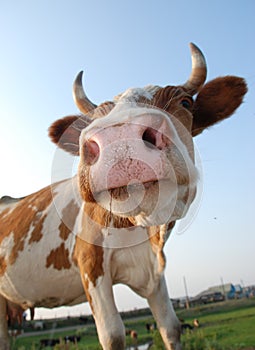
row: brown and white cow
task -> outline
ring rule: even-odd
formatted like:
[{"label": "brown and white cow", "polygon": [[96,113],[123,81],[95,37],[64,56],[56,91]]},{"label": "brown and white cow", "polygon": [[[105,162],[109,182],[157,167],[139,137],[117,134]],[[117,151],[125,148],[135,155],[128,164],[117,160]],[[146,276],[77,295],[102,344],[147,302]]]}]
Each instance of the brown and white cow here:
[{"label": "brown and white cow", "polygon": [[9,349],[6,319],[6,309],[9,301],[24,308],[45,306],[49,308],[64,305],[73,305],[88,300],[95,319],[100,342],[104,349],[125,349],[125,330],[114,301],[112,286],[117,283],[126,284],[139,295],[147,299],[167,349],[180,349],[180,327],[169,298],[164,276],[165,260],[163,247],[176,221],[184,216],[195,196],[198,176],[194,161],[193,137],[212,125],[230,116],[241,103],[247,89],[243,78],[231,76],[217,78],[204,85],[206,77],[206,65],[203,53],[191,43],[192,72],[186,83],[179,86],[150,86],[140,89],[130,89],[119,95],[111,102],[107,102],[97,107],[85,95],[81,84],[82,72],[78,75],[74,85],[74,98],[83,115],[66,117],[55,122],[49,129],[50,138],[61,148],[72,154],[80,156],[77,176],[51,185],[20,200],[4,197],[0,205],[0,349]]}]

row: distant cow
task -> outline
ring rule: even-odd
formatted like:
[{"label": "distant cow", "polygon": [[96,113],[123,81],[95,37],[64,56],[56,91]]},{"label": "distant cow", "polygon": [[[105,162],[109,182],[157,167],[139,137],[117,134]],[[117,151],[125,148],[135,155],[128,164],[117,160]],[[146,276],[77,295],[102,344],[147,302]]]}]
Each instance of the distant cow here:
[{"label": "distant cow", "polygon": [[16,338],[18,335],[23,334],[24,331],[20,329],[10,329],[9,331],[8,329],[8,334],[12,337]]},{"label": "distant cow", "polygon": [[33,327],[35,330],[43,330],[44,328],[44,322],[42,321],[35,321]]},{"label": "distant cow", "polygon": [[[0,203],[0,315],[6,315],[8,299],[23,308],[36,307],[54,307],[62,305],[73,305],[85,301],[89,301],[96,325],[100,342],[104,350],[123,350],[125,346],[125,329],[115,304],[112,287],[116,283],[126,284],[138,294],[147,299],[167,349],[180,350],[180,326],[170,301],[164,275],[166,261],[163,248],[177,220],[183,218],[195,197],[198,178],[192,137],[196,136],[209,127],[232,115],[241,103],[247,90],[245,82],[242,78],[231,76],[217,78],[204,85],[206,77],[206,65],[204,56],[195,45],[191,43],[192,71],[188,80],[183,85],[161,87],[152,85],[136,89],[129,89],[112,100],[97,106],[88,99],[82,87],[82,72],[77,77],[74,84],[74,98],[83,115],[72,115],[56,121],[49,129],[49,135],[59,148],[80,157],[77,176],[53,184],[20,200],[5,197]],[[2,316],[0,320],[0,349],[5,350],[9,348],[6,318]],[[21,179],[17,173],[17,183]]]},{"label": "distant cow", "polygon": [[42,349],[42,348],[50,346],[53,347],[61,342],[60,341],[59,339],[41,339],[40,342],[40,349]]},{"label": "distant cow", "polygon": [[150,323],[146,323],[146,326],[145,324],[147,332],[150,333],[148,332],[153,332],[156,328],[156,324],[155,323],[151,324]]},{"label": "distant cow", "polygon": [[181,326],[182,333],[183,333],[187,330],[193,330],[194,327],[188,323],[182,323]]},{"label": "distant cow", "polygon": [[132,330],[131,329],[130,336],[133,340],[137,340],[138,336],[138,334],[136,330]]},{"label": "distant cow", "polygon": [[81,337],[76,335],[72,335],[68,336],[65,336],[64,339],[65,343],[72,343],[76,344],[76,343],[80,342]]},{"label": "distant cow", "polygon": [[200,323],[198,319],[194,319],[193,322],[193,326],[197,328],[200,327]]}]

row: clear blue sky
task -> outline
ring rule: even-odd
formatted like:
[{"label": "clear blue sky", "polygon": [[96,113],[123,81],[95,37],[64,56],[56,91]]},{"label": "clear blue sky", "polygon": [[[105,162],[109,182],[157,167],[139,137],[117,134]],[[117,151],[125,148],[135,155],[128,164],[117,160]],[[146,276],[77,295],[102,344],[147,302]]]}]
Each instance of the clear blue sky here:
[{"label": "clear blue sky", "polygon": [[[108,100],[129,87],[141,87],[148,84],[168,85],[183,83],[189,76],[191,65],[188,43],[192,41],[200,47],[206,56],[208,67],[208,79],[229,74],[245,77],[249,90],[244,103],[233,118],[215,127],[196,138],[196,145],[202,159],[203,193],[199,211],[185,232],[175,232],[167,243],[166,252],[168,259],[166,274],[171,298],[184,295],[183,275],[185,276],[189,294],[193,295],[212,285],[219,284],[221,278],[226,282],[250,284],[255,283],[254,263],[255,235],[254,222],[255,211],[254,200],[255,196],[254,183],[255,168],[254,161],[255,139],[255,50],[254,46],[255,30],[254,20],[255,4],[254,0],[176,1],[166,0],[148,1],[142,0],[118,1],[54,0],[24,1],[0,0],[0,43],[1,47],[0,62],[0,148],[1,170],[0,195],[24,196],[49,184],[51,180],[51,169],[55,148],[47,136],[47,129],[54,120],[77,111],[72,99],[71,88],[74,77],[81,69],[85,71],[84,83],[88,96],[96,103]],[[116,287],[117,302],[120,310],[144,306],[145,302],[123,287]]]}]

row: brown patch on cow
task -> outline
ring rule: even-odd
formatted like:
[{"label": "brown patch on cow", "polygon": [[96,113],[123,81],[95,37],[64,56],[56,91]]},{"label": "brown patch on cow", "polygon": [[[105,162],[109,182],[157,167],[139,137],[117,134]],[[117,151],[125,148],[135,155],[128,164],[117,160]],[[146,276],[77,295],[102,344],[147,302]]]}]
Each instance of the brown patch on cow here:
[{"label": "brown patch on cow", "polygon": [[[164,270],[166,264],[166,260],[165,255],[163,251],[164,246],[165,242],[164,237],[163,238],[161,232],[161,228],[162,227],[158,226],[147,227],[147,231],[151,245],[153,251],[157,257],[157,258],[159,265],[159,270],[162,271]],[[166,226],[164,225],[163,225],[161,226]]]},{"label": "brown patch on cow", "polygon": [[168,237],[169,235],[171,232],[171,231],[175,225],[175,221],[173,221],[166,225],[161,225],[164,226],[166,226],[164,235],[162,237],[162,232],[160,232],[160,228],[161,226],[152,226],[147,228],[147,233],[149,237],[150,242],[152,245],[153,246],[158,246],[162,245],[162,249],[163,248],[165,241],[166,234]]},{"label": "brown patch on cow", "polygon": [[64,239],[62,240],[67,240],[68,237],[71,231],[69,228],[69,227],[66,226],[62,220],[61,223],[58,228],[59,228],[60,234],[59,233],[60,238]]},{"label": "brown patch on cow", "polygon": [[96,286],[96,282],[99,277],[103,275],[104,271],[103,270],[103,247],[100,245],[92,244],[87,242],[81,238],[77,236],[75,246],[73,254],[73,260],[75,264],[79,266],[80,271],[85,290],[88,286],[86,279],[93,283],[94,286]]},{"label": "brown patch on cow", "polygon": [[47,256],[46,263],[46,268],[48,268],[52,265],[54,269],[60,270],[65,269],[69,269],[71,266],[71,264],[69,260],[69,250],[67,249],[65,249],[65,245],[63,242],[58,248],[51,250],[50,254]]},{"label": "brown patch on cow", "polygon": [[165,255],[163,251],[164,246],[175,224],[175,222],[171,222],[167,225],[155,226],[147,227],[147,232],[151,246],[153,251],[157,257],[160,271],[164,270],[166,264],[166,260]]},{"label": "brown patch on cow", "polygon": [[83,155],[81,155],[81,158],[79,166],[79,177],[78,175],[79,183],[79,188],[81,196],[85,202],[95,203],[96,205],[96,200],[94,197],[92,192],[90,188],[90,170],[88,166],[83,166],[82,163],[83,159]]},{"label": "brown patch on cow", "polygon": [[[175,117],[171,119],[181,138],[182,131],[180,133],[180,125],[175,121],[178,120],[187,130],[191,131],[193,119],[192,112],[193,114],[193,101],[192,96],[187,93],[181,86],[168,86],[159,89],[155,94],[153,100],[153,104],[157,107],[161,109],[166,111]],[[184,107],[182,104],[183,99],[184,100],[189,103],[190,107]]]},{"label": "brown patch on cow", "polygon": [[100,118],[105,116],[110,113],[113,108],[115,107],[115,103],[111,101],[106,101],[102,103],[93,111],[93,118]]},{"label": "brown patch on cow", "polygon": [[168,110],[170,106],[173,101],[174,97],[179,94],[179,92],[175,86],[167,86],[162,88],[161,88],[157,91],[153,97],[153,105],[163,110]]},{"label": "brown patch on cow", "polygon": [[[79,266],[85,290],[87,288],[87,284],[85,282],[85,275],[87,276],[88,280],[92,282],[95,287],[98,277],[103,276],[103,249],[102,245],[103,243],[102,228],[106,226],[102,223],[108,223],[108,217],[105,210],[96,204],[86,203],[84,209],[84,213],[82,219],[82,231],[76,239],[73,255],[73,260],[75,264]],[[91,236],[86,236],[91,233]]]},{"label": "brown patch on cow", "polygon": [[93,314],[94,314],[94,310],[92,300],[92,298],[89,292],[89,280],[86,278],[85,277],[83,273],[81,276],[81,277],[84,288],[84,289],[86,296],[88,302],[89,302],[92,313]]},{"label": "brown patch on cow", "polygon": [[31,236],[29,240],[29,244],[40,241],[40,240],[42,237],[43,236],[42,233],[43,224],[46,217],[46,215],[43,215],[35,224],[35,228],[33,230],[31,234]]},{"label": "brown patch on cow", "polygon": [[13,241],[14,243],[7,263],[14,264],[18,256],[19,252],[23,251],[26,239],[28,235],[30,228],[33,227],[29,243],[38,242],[42,237],[42,227],[46,216],[44,212],[51,203],[53,199],[52,190],[50,186],[49,186],[33,194],[26,197],[22,200],[18,202],[16,206],[9,212],[5,210],[0,214],[0,245],[3,240],[11,234],[13,234]]},{"label": "brown patch on cow", "polygon": [[73,199],[62,211],[62,220],[58,228],[60,233],[59,235],[61,239],[66,240],[71,232],[73,232],[73,230],[77,216],[79,211],[79,207],[75,202]]},{"label": "brown patch on cow", "polygon": [[147,228],[147,232],[150,242],[153,248],[154,247],[159,245],[160,235],[160,227],[158,226],[152,226]]},{"label": "brown patch on cow", "polygon": [[0,276],[3,276],[6,270],[7,266],[6,261],[4,257],[0,257]]}]

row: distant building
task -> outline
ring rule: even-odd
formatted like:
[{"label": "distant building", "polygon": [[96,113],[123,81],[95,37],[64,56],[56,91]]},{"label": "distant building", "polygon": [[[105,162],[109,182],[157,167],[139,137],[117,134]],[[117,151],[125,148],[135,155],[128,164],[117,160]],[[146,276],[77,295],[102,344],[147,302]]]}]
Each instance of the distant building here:
[{"label": "distant building", "polygon": [[243,288],[238,284],[239,285],[234,285],[231,283],[227,283],[229,284],[224,284],[216,286],[211,287],[204,291],[198,294],[194,299],[196,300],[200,300],[205,303],[210,302],[223,301],[221,300],[228,299],[233,299],[242,297],[243,292]]},{"label": "distant building", "polygon": [[[243,288],[240,284],[235,285],[231,283],[226,283],[228,284],[224,284],[211,287],[203,291],[194,297],[189,297],[188,300],[191,307],[198,305],[216,302],[233,299],[237,299],[245,297],[251,297],[255,296],[255,286],[251,286]],[[175,309],[182,308],[187,308],[187,297],[181,297],[177,299],[171,299],[173,305]]]},{"label": "distant building", "polygon": [[243,288],[243,295],[248,298],[250,298],[255,297],[255,286],[253,285],[249,286],[247,286]]}]

